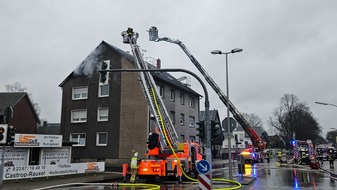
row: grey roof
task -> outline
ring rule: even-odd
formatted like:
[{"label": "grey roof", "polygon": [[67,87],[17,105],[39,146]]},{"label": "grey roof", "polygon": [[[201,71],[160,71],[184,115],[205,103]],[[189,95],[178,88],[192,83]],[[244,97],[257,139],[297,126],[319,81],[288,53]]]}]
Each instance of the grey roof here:
[{"label": "grey roof", "polygon": [[170,85],[174,86],[179,89],[187,92],[191,94],[193,94],[197,96],[202,96],[190,88],[186,86],[179,81],[174,77],[168,73],[166,72],[153,72],[151,73],[154,78],[158,80],[155,81],[161,81],[165,83],[169,83]]},{"label": "grey roof", "polygon": [[0,109],[1,109],[3,113],[7,107],[13,107],[28,93],[24,92],[0,92]]},{"label": "grey roof", "polygon": [[[210,110],[209,112],[210,116],[209,116],[210,118],[209,119],[214,121],[219,120],[220,120],[218,112],[218,110]],[[199,120],[205,120],[205,116],[206,118],[205,113],[207,112],[203,111],[200,111]]]},{"label": "grey roof", "polygon": [[[95,56],[96,61],[98,64],[98,61],[102,61],[104,56],[103,54],[110,50],[115,52],[129,61],[135,65],[136,65],[134,58],[134,56],[129,53],[118,48],[105,42],[106,41],[102,41],[95,49],[92,53],[88,55],[86,59],[90,57]],[[184,85],[180,82],[174,77],[168,73],[166,72],[155,72],[151,73],[155,79],[159,79],[158,80],[169,84],[176,87],[177,88],[198,96],[200,96],[200,94],[199,94],[190,88]],[[58,86],[62,87],[65,82],[71,77],[74,76],[74,72],[73,72]],[[101,50],[99,54],[94,53],[97,48]],[[153,65],[149,64],[149,68],[151,69],[155,68]],[[80,66],[83,64],[85,60],[79,65]]]},{"label": "grey roof", "polygon": [[12,108],[22,99],[26,96],[27,96],[29,103],[30,106],[38,122],[40,122],[39,118],[29,97],[27,93],[28,92],[0,92],[0,114],[4,114],[3,113],[7,107],[12,107]]},{"label": "grey roof", "polygon": [[49,134],[60,135],[60,125],[61,127],[60,123],[44,123],[44,126],[38,126],[37,129],[37,134]]}]

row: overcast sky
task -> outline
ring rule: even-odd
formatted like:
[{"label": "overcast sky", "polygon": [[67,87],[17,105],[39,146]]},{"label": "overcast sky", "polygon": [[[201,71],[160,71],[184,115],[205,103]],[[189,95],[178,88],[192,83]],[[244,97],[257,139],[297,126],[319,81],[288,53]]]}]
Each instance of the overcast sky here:
[{"label": "overcast sky", "polygon": [[[0,0],[0,91],[5,91],[5,85],[18,82],[32,94],[34,99],[41,107],[41,118],[51,122],[60,122],[61,102],[62,89],[58,86],[98,45],[102,40],[123,50],[130,51],[130,47],[122,42],[121,32],[132,26],[139,35],[138,44],[145,52],[145,57],[161,58],[163,68],[179,68],[188,69],[202,77],[198,71],[178,45],[165,42],[150,42],[146,31],[152,26],[157,26],[160,35],[181,40],[219,86],[226,92],[226,80],[225,55],[213,55],[209,53],[213,50],[229,51],[234,48],[242,48],[244,52],[228,55],[229,71],[229,98],[240,112],[258,115],[263,120],[265,129],[269,128],[267,122],[272,115],[273,110],[279,106],[280,98],[287,93],[296,95],[300,101],[307,103],[323,130],[323,135],[333,127],[336,127],[337,107],[318,105],[315,101],[337,104],[337,52],[337,0],[318,1],[314,0],[232,0],[192,0],[170,1],[146,0],[142,1],[116,0]],[[226,118],[226,108],[207,83],[210,99],[210,108],[219,110],[221,119]],[[192,88],[203,95],[199,83],[192,79]],[[200,103],[204,106],[204,98]]]}]

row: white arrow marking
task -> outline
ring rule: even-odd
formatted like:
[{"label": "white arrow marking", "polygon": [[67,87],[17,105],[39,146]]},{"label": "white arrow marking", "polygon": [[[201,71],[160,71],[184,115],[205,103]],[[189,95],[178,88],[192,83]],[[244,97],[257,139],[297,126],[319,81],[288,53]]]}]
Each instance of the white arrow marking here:
[{"label": "white arrow marking", "polygon": [[202,171],[208,171],[208,168],[206,164],[205,166],[201,164],[199,165],[202,167]]}]

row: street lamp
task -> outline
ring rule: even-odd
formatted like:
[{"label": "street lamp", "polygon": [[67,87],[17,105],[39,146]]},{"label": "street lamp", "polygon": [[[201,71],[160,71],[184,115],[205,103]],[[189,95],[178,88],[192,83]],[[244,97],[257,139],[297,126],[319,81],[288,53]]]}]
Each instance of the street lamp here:
[{"label": "street lamp", "polygon": [[[228,150],[229,168],[229,179],[231,180],[233,179],[232,172],[232,168],[231,151],[231,137],[230,124],[230,120],[229,105],[225,105],[227,106],[227,123],[228,139]],[[227,96],[227,104],[229,104],[229,93],[228,76],[228,54],[232,54],[237,53],[242,51],[244,50],[240,48],[237,48],[233,49],[229,52],[223,52],[219,50],[215,50],[210,53],[213,54],[220,54],[218,55],[225,54],[226,56],[226,78]]]},{"label": "street lamp", "polygon": [[337,105],[329,103],[319,102],[314,102],[317,104],[324,105],[328,105],[332,106],[337,107]]}]

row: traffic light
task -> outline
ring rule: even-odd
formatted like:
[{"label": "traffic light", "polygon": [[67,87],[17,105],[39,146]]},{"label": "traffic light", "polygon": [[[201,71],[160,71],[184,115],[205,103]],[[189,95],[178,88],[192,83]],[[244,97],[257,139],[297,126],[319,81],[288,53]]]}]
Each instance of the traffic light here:
[{"label": "traffic light", "polygon": [[7,135],[8,125],[6,124],[0,124],[0,144],[6,144],[7,140]]},{"label": "traffic light", "polygon": [[12,126],[10,126],[8,127],[7,136],[7,144],[8,146],[12,146],[14,145],[15,137],[15,133],[16,129]]},{"label": "traffic light", "polygon": [[219,135],[220,137],[220,133],[218,131],[220,130],[220,126],[218,127],[216,126],[220,124],[220,122],[218,121],[211,121],[211,139],[213,140],[217,138]]},{"label": "traffic light", "polygon": [[200,126],[197,128],[198,133],[197,136],[199,136],[200,140],[203,141],[204,141],[206,136],[205,127],[205,121],[200,121],[195,123]]},{"label": "traffic light", "polygon": [[104,61],[101,62],[100,75],[100,82],[102,83],[106,83],[106,82],[108,78],[108,72],[105,70],[108,70],[108,64]]}]

